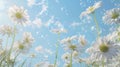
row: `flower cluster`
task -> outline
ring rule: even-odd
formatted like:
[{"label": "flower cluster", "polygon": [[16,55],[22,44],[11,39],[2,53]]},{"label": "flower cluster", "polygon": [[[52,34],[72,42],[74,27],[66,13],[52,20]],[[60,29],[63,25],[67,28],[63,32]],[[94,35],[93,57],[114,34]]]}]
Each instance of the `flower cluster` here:
[{"label": "flower cluster", "polygon": [[[30,48],[34,48],[33,45],[35,41],[35,39],[32,34],[31,32],[27,32],[25,31],[19,32],[18,29],[19,26],[17,25],[27,26],[28,24],[32,24],[30,22],[29,15],[27,11],[28,10],[23,7],[17,6],[16,5],[9,8],[8,11],[8,15],[10,19],[13,23],[13,27],[12,25],[1,25],[0,28],[0,36],[1,34],[0,43],[0,67],[25,67],[23,66],[32,67],[59,67],[59,63],[61,63],[62,62],[57,62],[60,56],[64,63],[63,67],[73,67],[73,64],[83,63],[87,65],[89,66],[87,67],[119,67],[120,65],[120,25],[119,27],[120,21],[120,8],[113,8],[109,10],[106,10],[104,15],[102,18],[103,22],[107,24],[117,24],[117,27],[115,27],[115,30],[108,34],[104,36],[101,36],[99,23],[98,22],[95,15],[95,11],[102,6],[102,1],[98,1],[93,5],[89,7],[84,11],[80,14],[80,18],[87,17],[89,17],[91,13],[93,17],[94,22],[95,20],[97,35],[98,35],[92,44],[90,44],[85,35],[74,35],[61,39],[60,34],[62,33],[66,33],[68,32],[61,23],[62,22],[57,21],[53,21],[54,17],[53,17],[48,21],[46,26],[48,27],[52,25],[54,25],[58,27],[56,28],[50,27],[52,28],[50,31],[59,35],[56,45],[56,49],[55,53],[50,50],[46,48],[44,48],[40,45],[36,45],[38,46],[34,49],[36,51],[34,51]],[[30,0],[27,1],[29,2],[28,6],[37,5],[41,4],[44,6],[42,12],[41,10],[40,15],[42,15],[42,13],[46,11],[46,7],[49,7],[42,4],[46,1],[44,0],[42,0],[42,3],[36,4],[35,0],[30,1]],[[45,24],[43,24],[41,19],[38,18],[33,21],[33,24],[37,25],[38,27]],[[54,62],[54,64],[48,61],[49,54],[52,55],[52,54],[55,55]],[[64,51],[63,55],[59,56],[59,51],[61,44]],[[40,54],[43,55],[45,55],[44,58],[41,58]],[[33,57],[37,62],[37,63],[33,61]],[[81,56],[83,55],[87,56],[85,57]],[[22,37],[19,39],[20,35]],[[22,32],[22,36],[21,34]]]}]

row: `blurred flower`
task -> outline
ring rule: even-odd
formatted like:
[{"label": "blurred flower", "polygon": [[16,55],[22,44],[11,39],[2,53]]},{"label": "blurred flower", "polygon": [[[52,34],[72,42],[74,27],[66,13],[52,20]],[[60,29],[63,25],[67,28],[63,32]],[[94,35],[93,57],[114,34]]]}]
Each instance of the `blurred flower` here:
[{"label": "blurred flower", "polygon": [[61,29],[53,29],[50,31],[57,34],[66,33],[67,33],[67,30],[63,28],[59,28]]},{"label": "blurred flower", "polygon": [[0,58],[1,58],[6,55],[6,51],[0,48],[1,52],[0,50]]},{"label": "blurred flower", "polygon": [[30,21],[29,18],[27,11],[27,9],[26,11],[23,7],[19,7],[15,5],[15,6],[10,7],[8,12],[11,20],[16,24],[20,24],[26,26],[24,25],[29,24]]},{"label": "blurred flower", "polygon": [[29,32],[24,32],[23,35],[23,43],[28,44],[32,44],[34,42],[34,38],[33,38],[31,33]]},{"label": "blurred flower", "polygon": [[61,43],[64,44],[70,44],[68,43],[74,40],[78,38],[77,37],[76,34],[75,36],[65,38],[61,40]]},{"label": "blurred flower", "polygon": [[108,24],[119,23],[120,23],[120,8],[113,8],[113,9],[106,11],[105,15],[103,17],[103,21]]},{"label": "blurred flower", "polygon": [[94,4],[94,5],[87,8],[86,11],[82,12],[80,16],[80,18],[85,17],[83,16],[87,16],[92,13],[97,9],[101,7],[102,3],[102,1],[99,1]]},{"label": "blurred flower", "polygon": [[78,56],[80,54],[76,51],[73,51],[72,55],[74,58]]},{"label": "blurred flower", "polygon": [[36,51],[40,53],[44,52],[43,51],[43,47],[42,46],[38,46],[35,48],[35,52]]},{"label": "blurred flower", "polygon": [[115,43],[114,43],[110,41],[106,39],[108,38],[99,38],[91,47],[87,49],[87,53],[89,53],[91,58],[94,60],[101,61],[101,62],[104,61],[108,61],[119,56],[120,50],[119,51],[120,47],[120,46]]},{"label": "blurred flower", "polygon": [[69,63],[65,63],[63,67],[70,67],[70,64]]},{"label": "blurred flower", "polygon": [[61,58],[66,62],[69,62],[70,60],[70,53],[67,52],[63,54]]},{"label": "blurred flower", "polygon": [[120,28],[119,26],[116,30],[106,36],[107,40],[117,43],[120,43]]},{"label": "blurred flower", "polygon": [[30,55],[31,58],[35,58],[36,56],[36,54],[32,53]]},{"label": "blurred flower", "polygon": [[62,43],[64,48],[66,49],[64,50],[77,51],[80,53],[82,52],[84,46],[80,44],[82,43],[79,42],[79,36],[75,36],[77,35],[66,38],[62,40],[61,39],[61,43]]},{"label": "blurred flower", "polygon": [[[54,65],[49,63],[50,62],[44,61],[46,62],[41,62],[36,64],[35,67],[54,67]],[[57,67],[56,65],[55,67]]]},{"label": "blurred flower", "polygon": [[16,30],[12,27],[8,25],[4,25],[0,26],[0,34],[9,36],[14,34],[15,32],[16,34]]},{"label": "blurred flower", "polygon": [[79,38],[78,39],[81,44],[82,45],[86,45],[87,43],[87,39],[86,41],[85,36],[79,36]]},{"label": "blurred flower", "polygon": [[30,47],[28,44],[26,44],[22,43],[24,42],[18,41],[14,43],[14,48],[16,51],[16,52],[20,53],[18,52],[23,53],[27,53],[29,51]]}]

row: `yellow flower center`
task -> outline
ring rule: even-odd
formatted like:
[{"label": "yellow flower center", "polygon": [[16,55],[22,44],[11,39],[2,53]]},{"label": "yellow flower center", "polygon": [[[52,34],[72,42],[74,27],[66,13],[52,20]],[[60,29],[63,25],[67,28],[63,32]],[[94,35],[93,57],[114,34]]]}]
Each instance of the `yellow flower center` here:
[{"label": "yellow flower center", "polygon": [[66,56],[65,59],[68,59],[68,56]]},{"label": "yellow flower center", "polygon": [[19,45],[19,49],[24,49],[24,46],[23,45]]},{"label": "yellow flower center", "polygon": [[91,8],[90,6],[88,10],[91,12],[95,11],[94,10],[94,7],[92,5]]},{"label": "yellow flower center", "polygon": [[117,35],[120,36],[120,32],[118,32]]},{"label": "yellow flower center", "polygon": [[119,14],[117,13],[112,13],[112,19],[115,19],[119,17]]},{"label": "yellow flower center", "polygon": [[70,49],[75,50],[76,49],[76,45],[70,45],[69,47]]},{"label": "yellow flower center", "polygon": [[109,48],[106,44],[101,44],[99,47],[100,51],[105,53],[106,52],[110,49]]},{"label": "yellow flower center", "polygon": [[15,14],[16,18],[21,19],[23,17],[21,13],[19,12],[18,12]]}]

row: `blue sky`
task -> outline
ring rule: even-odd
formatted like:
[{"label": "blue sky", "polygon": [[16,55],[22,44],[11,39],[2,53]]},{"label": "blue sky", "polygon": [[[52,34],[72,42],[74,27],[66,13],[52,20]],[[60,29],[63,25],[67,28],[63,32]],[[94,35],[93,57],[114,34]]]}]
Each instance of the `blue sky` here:
[{"label": "blue sky", "polygon": [[[94,29],[95,25],[94,21],[92,20],[89,21],[84,19],[80,19],[80,17],[79,17],[81,12],[85,11],[87,7],[92,6],[95,2],[100,1],[103,3],[101,8],[96,11],[97,20],[98,20],[100,28],[101,28],[102,32],[101,36],[107,35],[107,34],[112,31],[110,29],[115,27],[115,25],[106,25],[102,20],[102,16],[104,15],[105,11],[114,8],[120,8],[120,1],[118,0],[44,0],[34,0],[36,1],[35,4],[34,4],[30,6],[27,4],[29,4],[27,0],[0,0],[0,24],[8,24],[13,25],[13,24],[9,18],[7,12],[9,7],[13,5],[22,6],[26,9],[28,10],[28,15],[29,13],[31,22],[35,20],[36,18],[41,20],[42,24],[40,27],[36,27],[38,26],[34,24],[26,27],[18,26],[20,30],[20,31],[18,35],[22,36],[20,35],[25,31],[32,32],[33,35],[35,39],[35,44],[34,42],[33,47],[30,52],[34,52],[35,47],[39,46],[43,46],[46,49],[48,49],[54,53],[51,55],[48,54],[48,59],[52,64],[54,61],[54,54],[56,47],[55,49],[55,44],[58,38],[58,35],[51,32],[49,31],[53,28],[54,28],[58,27],[53,23],[58,22],[68,31],[68,32],[60,35],[60,39],[62,39],[70,36],[77,35],[85,35],[85,36],[88,40],[89,44],[87,45],[91,45],[91,43],[95,40],[97,35],[96,34],[96,30]],[[61,61],[61,56],[64,52],[63,48],[62,47],[60,43],[59,57],[60,67],[62,67],[63,63],[62,59]],[[51,26],[45,26],[49,20],[51,20],[50,25]],[[75,64],[75,67],[79,66],[77,65],[79,64]],[[39,4],[43,1],[44,1],[43,4]],[[35,60],[36,62],[41,61],[39,60]],[[18,36],[17,38],[19,39],[20,37]],[[41,7],[44,6],[44,8]],[[86,56],[85,54],[84,56]]]}]

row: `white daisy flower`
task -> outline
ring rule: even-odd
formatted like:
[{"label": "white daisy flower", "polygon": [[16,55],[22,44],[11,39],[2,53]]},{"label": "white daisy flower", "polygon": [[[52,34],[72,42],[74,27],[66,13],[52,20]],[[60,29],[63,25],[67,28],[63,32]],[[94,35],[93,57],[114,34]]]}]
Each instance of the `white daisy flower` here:
[{"label": "white daisy flower", "polygon": [[67,52],[63,54],[61,58],[66,62],[69,62],[70,60],[70,53]]},{"label": "white daisy flower", "polygon": [[85,36],[79,36],[79,38],[78,39],[81,44],[82,45],[86,45],[87,43],[87,39],[86,41]]},{"label": "white daisy flower", "polygon": [[78,38],[77,37],[76,34],[75,36],[65,38],[62,40],[61,41],[62,44],[70,44],[68,43],[74,40]]},{"label": "white daisy flower", "polygon": [[34,41],[34,39],[31,33],[29,32],[24,32],[23,35],[23,43],[31,45],[29,44],[32,44]]},{"label": "white daisy flower", "polygon": [[106,36],[107,40],[117,43],[120,43],[120,27],[118,27],[116,31],[115,29],[115,31],[111,33]]},{"label": "white daisy flower", "polygon": [[72,55],[75,59],[78,55],[79,57],[79,55],[78,51],[73,51]]},{"label": "white daisy flower", "polygon": [[14,48],[16,51],[16,52],[20,53],[18,52],[25,54],[23,53],[27,53],[29,50],[31,46],[27,44],[22,43],[24,42],[18,41],[14,43]]},{"label": "white daisy flower", "polygon": [[117,57],[119,55],[120,51],[119,48],[120,50],[120,46],[115,43],[111,43],[113,42],[107,40],[107,38],[100,38],[91,46],[93,47],[88,48],[88,51],[86,52],[90,53],[91,58],[96,60],[99,61],[104,61],[102,60],[107,61]]},{"label": "white daisy flower", "polygon": [[61,43],[62,43],[65,50],[75,51],[79,51],[77,52],[81,53],[84,47],[85,46],[81,45],[81,43],[79,41],[79,36],[75,36],[77,35],[66,38],[62,40],[61,39]]},{"label": "white daisy flower", "polygon": [[30,21],[29,18],[27,11],[27,9],[26,11],[23,7],[19,7],[15,5],[15,6],[10,7],[8,12],[11,19],[15,24],[20,24],[26,26],[24,25],[29,24]]},{"label": "white daisy flower", "polygon": [[2,25],[0,28],[0,34],[9,36],[14,34],[15,32],[16,34],[16,30],[12,27],[8,25]]},{"label": "white daisy flower", "polygon": [[106,11],[105,15],[103,17],[103,21],[108,24],[119,23],[120,23],[120,8],[113,8],[113,9]]},{"label": "white daisy flower", "polygon": [[97,9],[101,7],[102,3],[102,1],[98,1],[100,2],[96,2],[94,5],[87,8],[86,11],[82,12],[80,16],[80,18],[85,17],[83,16],[87,16],[92,13]]}]

